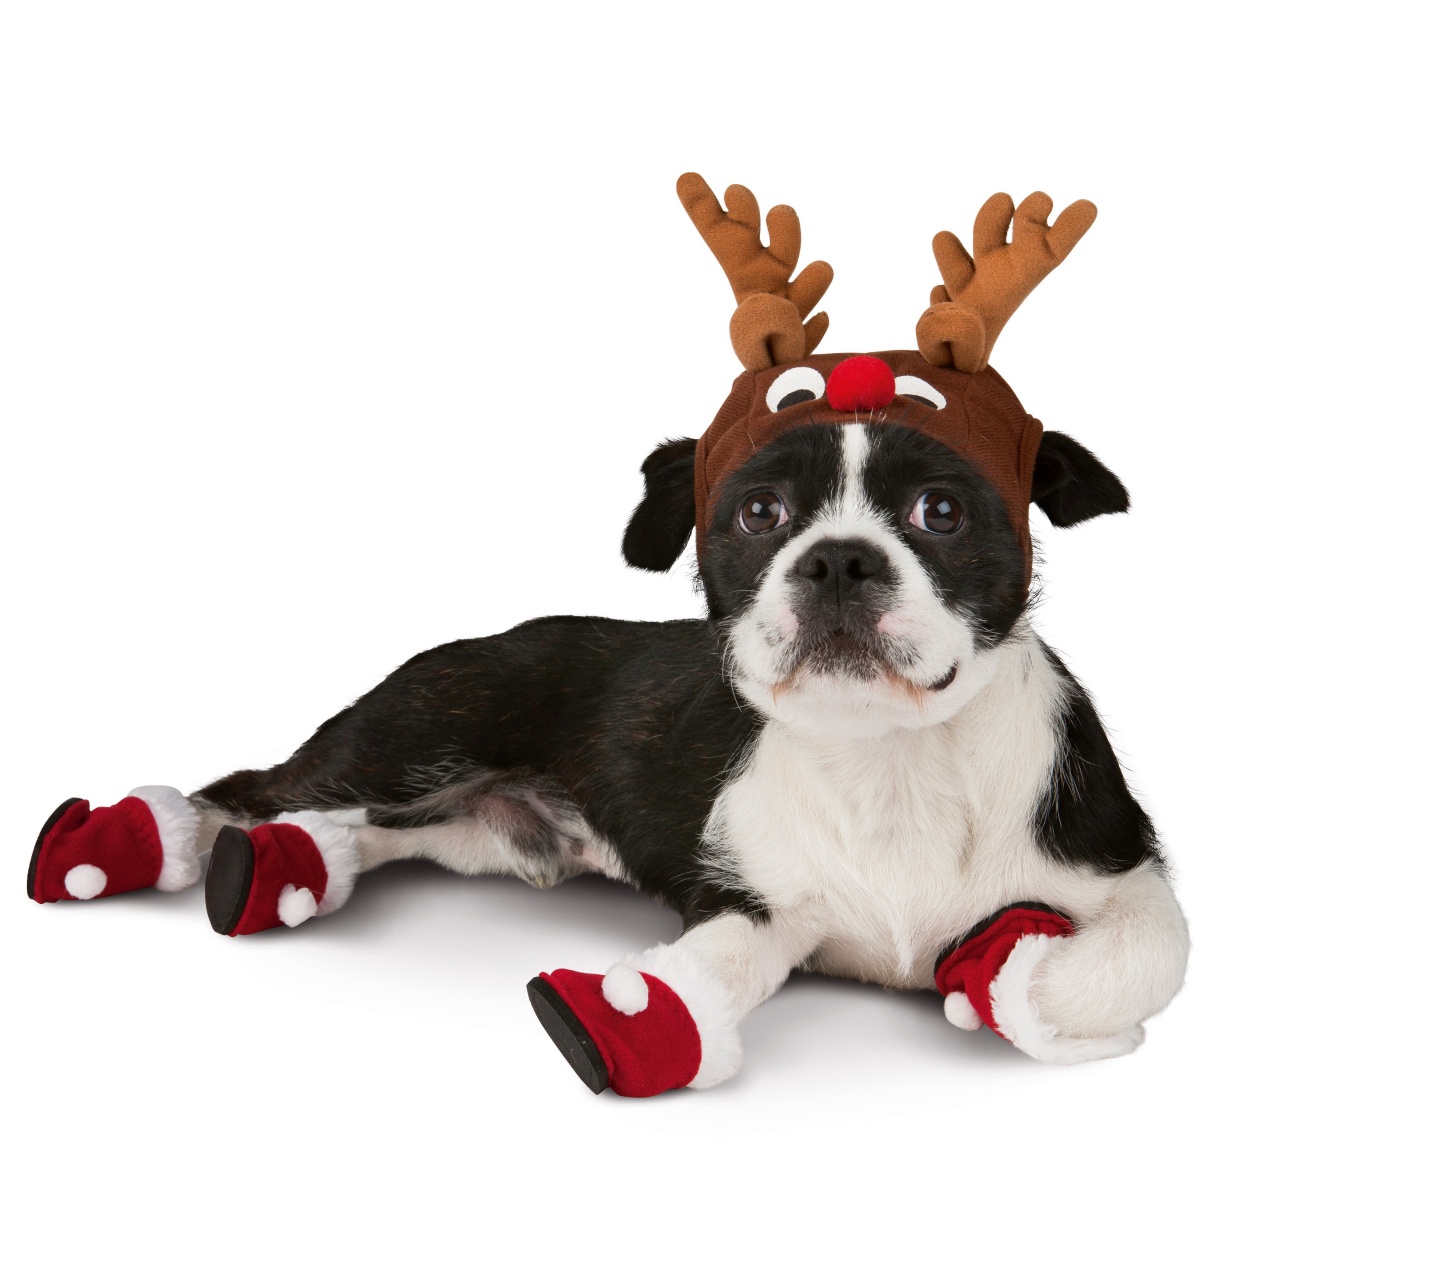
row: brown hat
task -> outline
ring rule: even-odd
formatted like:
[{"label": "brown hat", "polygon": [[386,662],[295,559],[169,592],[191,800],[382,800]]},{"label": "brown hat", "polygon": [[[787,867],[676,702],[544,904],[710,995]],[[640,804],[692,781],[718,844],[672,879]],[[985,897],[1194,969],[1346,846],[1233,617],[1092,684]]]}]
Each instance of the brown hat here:
[{"label": "brown hat", "polygon": [[[993,195],[976,215],[973,259],[953,233],[939,232],[932,245],[942,278],[917,326],[917,350],[880,352],[870,356],[811,355],[829,324],[823,311],[806,320],[834,275],[827,263],[815,262],[790,279],[800,255],[800,224],[793,208],[777,206],[765,217],[770,246],[761,245],[759,204],[744,186],[728,187],[724,209],[700,175],[681,176],[676,189],[689,215],[725,271],[738,303],[730,325],[732,343],[745,369],[697,446],[695,461],[697,539],[701,547],[712,523],[714,498],[726,478],[764,446],[792,427],[818,421],[853,421],[862,412],[872,421],[913,428],[943,442],[977,467],[1000,493],[1021,542],[1028,580],[1031,557],[1028,516],[1032,472],[1042,429],[987,361],[1001,328],[1036,284],[1065,257],[1095,220],[1095,206],[1087,201],[1073,203],[1048,225],[1052,202],[1042,193],[1031,194],[1017,209],[1008,195]],[[801,367],[810,369],[808,395],[770,395],[779,380]]]}]

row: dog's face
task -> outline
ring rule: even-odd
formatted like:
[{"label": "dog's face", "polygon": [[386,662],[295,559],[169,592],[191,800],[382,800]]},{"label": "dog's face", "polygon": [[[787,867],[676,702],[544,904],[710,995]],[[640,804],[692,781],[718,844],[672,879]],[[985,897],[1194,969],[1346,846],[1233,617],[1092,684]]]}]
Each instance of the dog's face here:
[{"label": "dog's face", "polygon": [[[726,629],[730,679],[761,713],[808,731],[852,738],[938,723],[952,715],[990,679],[991,656],[1024,611],[1029,590],[1025,547],[1001,495],[975,464],[922,428],[930,403],[898,400],[883,412],[840,413],[815,396],[774,406],[785,427],[726,477],[713,497],[699,569],[711,615]],[[694,517],[694,441],[675,441],[656,450],[644,465],[648,489],[626,532],[626,557],[645,568],[667,568],[683,551]],[[1125,507],[1124,486],[1082,447],[1058,433],[1044,433],[1032,483],[1035,499],[1058,524]]]},{"label": "dog's face", "polygon": [[976,687],[981,655],[1006,635],[1025,605],[1024,571],[1018,539],[993,488],[960,455],[911,428],[855,422],[796,427],[786,432],[729,477],[719,498],[701,569],[714,615],[726,624],[732,679],[766,715],[848,735],[946,719]]}]

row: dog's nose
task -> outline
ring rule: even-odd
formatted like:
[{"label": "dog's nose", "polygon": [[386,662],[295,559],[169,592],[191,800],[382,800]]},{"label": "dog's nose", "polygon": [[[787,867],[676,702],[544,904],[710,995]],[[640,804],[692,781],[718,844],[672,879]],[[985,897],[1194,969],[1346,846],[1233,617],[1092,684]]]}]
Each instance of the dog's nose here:
[{"label": "dog's nose", "polygon": [[809,585],[817,597],[828,600],[832,597],[838,606],[862,597],[871,586],[887,578],[889,566],[883,551],[873,543],[860,539],[827,539],[815,543],[794,565],[791,572],[794,578]]}]

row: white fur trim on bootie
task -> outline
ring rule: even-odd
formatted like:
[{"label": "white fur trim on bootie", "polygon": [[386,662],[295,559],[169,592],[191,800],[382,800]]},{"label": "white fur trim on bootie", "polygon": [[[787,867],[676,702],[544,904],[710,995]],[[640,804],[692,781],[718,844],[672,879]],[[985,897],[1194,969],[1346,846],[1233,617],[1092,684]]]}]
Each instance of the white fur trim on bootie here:
[{"label": "white fur trim on bootie", "polygon": [[[272,821],[298,826],[310,835],[320,853],[327,872],[327,885],[324,895],[318,901],[314,914],[323,916],[343,905],[350,895],[360,868],[360,858],[355,828],[337,822],[325,813],[318,811],[299,811],[278,816]],[[294,921],[300,924],[308,916]]]},{"label": "white fur trim on bootie", "polygon": [[1044,1022],[1030,995],[1035,969],[1054,947],[1065,945],[1070,939],[1030,933],[1020,939],[992,982],[990,991],[995,1024],[1012,1043],[1033,1058],[1047,1063],[1067,1065],[1125,1055],[1135,1050],[1144,1040],[1144,1027],[1137,1025],[1107,1037],[1091,1038],[1073,1038],[1062,1035],[1057,1028]]},{"label": "white fur trim on bootie", "polygon": [[732,1077],[741,1066],[742,1052],[737,1017],[726,988],[703,963],[673,945],[654,948],[640,956],[627,958],[626,964],[661,980],[681,998],[695,1023],[701,1040],[701,1062],[696,1074],[687,1087],[700,1089],[712,1087]]},{"label": "white fur trim on bootie", "polygon": [[128,796],[141,799],[149,808],[158,830],[162,851],[162,868],[154,887],[163,891],[172,892],[187,888],[196,883],[200,874],[199,854],[196,846],[200,821],[197,811],[177,788],[166,786],[142,786],[131,791]]}]

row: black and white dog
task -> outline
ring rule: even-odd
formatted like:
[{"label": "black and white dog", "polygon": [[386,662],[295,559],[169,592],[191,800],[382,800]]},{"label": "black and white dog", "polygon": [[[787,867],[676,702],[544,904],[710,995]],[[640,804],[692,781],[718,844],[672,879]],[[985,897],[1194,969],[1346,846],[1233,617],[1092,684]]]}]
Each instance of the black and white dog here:
[{"label": "black and white dog", "polygon": [[[1188,938],[1147,817],[1130,794],[1088,696],[1025,621],[1019,547],[996,495],[963,460],[917,431],[855,422],[793,428],[732,476],[699,567],[711,618],[654,624],[558,616],[422,653],[324,725],[283,765],[228,776],[196,793],[188,853],[209,848],[222,827],[286,821],[296,810],[323,845],[354,852],[354,870],[421,856],[466,874],[510,873],[545,887],[586,872],[621,879],[683,914],[681,939],[621,963],[681,990],[705,1045],[695,1085],[722,1081],[739,1066],[738,1021],[800,968],[903,988],[929,988],[945,947],[1007,903],[1042,902],[1072,918],[1077,931],[1034,956],[1009,1024],[1018,1047],[1051,1062],[1124,1054],[1141,1043],[1143,1020],[1166,1005],[1182,983]],[[625,537],[629,558],[653,565],[685,540],[694,518],[690,440],[661,447],[647,463],[648,488]],[[1047,431],[1036,468],[1068,477],[1038,504],[1071,522],[1113,507],[1118,482],[1073,441]],[[243,869],[216,863],[208,880],[213,924],[228,933]]]},{"label": "black and white dog", "polygon": [[[726,1080],[740,1065],[738,1023],[797,968],[911,990],[941,987],[949,1020],[972,1030],[985,1022],[1035,1058],[1064,1064],[1128,1053],[1182,984],[1189,941],[1150,822],[1129,791],[1089,697],[1026,620],[1029,539],[982,468],[920,427],[946,394],[909,374],[861,413],[824,400],[827,370],[801,362],[771,374],[768,409],[786,427],[726,475],[702,517],[698,569],[709,618],[658,624],[557,616],[421,653],[324,725],[283,765],[231,774],[186,798],[169,788],[145,788],[108,810],[63,804],[37,842],[28,889],[40,901],[193,883],[213,846],[205,892],[212,925],[227,935],[304,921],[342,905],[357,874],[397,859],[428,858],[463,874],[513,874],[543,888],[584,873],[622,880],[682,914],[682,937],[615,964],[604,977],[561,970],[531,982],[535,1011],[587,1084],[633,1094]],[[625,534],[626,559],[644,569],[666,569],[680,557],[697,522],[696,440],[665,443],[645,461],[646,490]],[[1124,487],[1093,455],[1063,434],[1043,432],[1025,486],[1054,524],[1067,525],[1128,506]],[[861,360],[828,357],[829,387]]]}]

